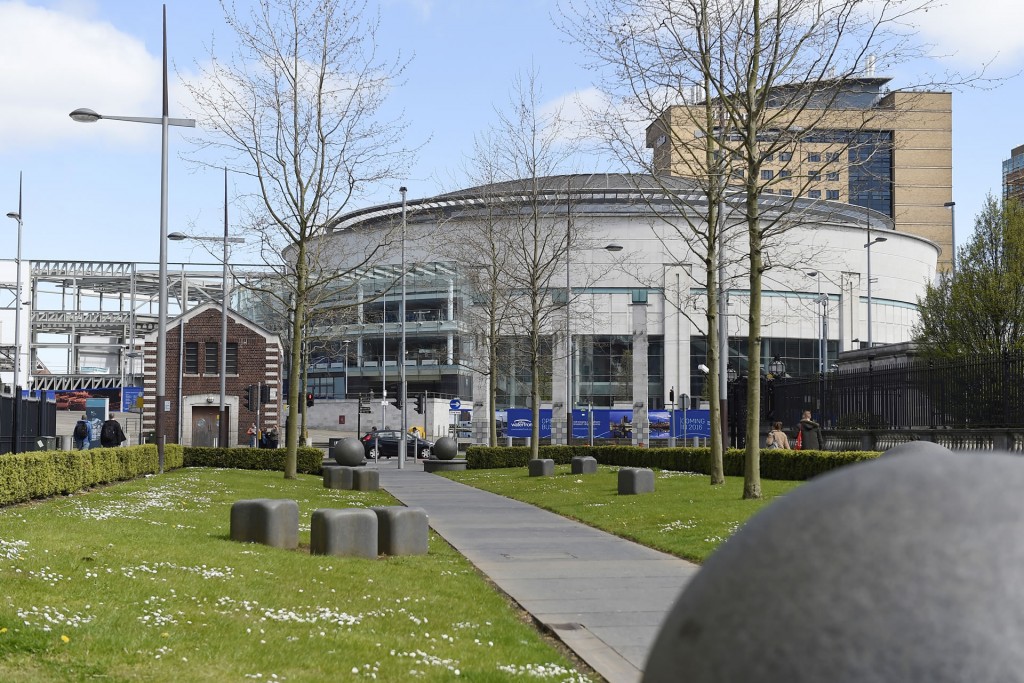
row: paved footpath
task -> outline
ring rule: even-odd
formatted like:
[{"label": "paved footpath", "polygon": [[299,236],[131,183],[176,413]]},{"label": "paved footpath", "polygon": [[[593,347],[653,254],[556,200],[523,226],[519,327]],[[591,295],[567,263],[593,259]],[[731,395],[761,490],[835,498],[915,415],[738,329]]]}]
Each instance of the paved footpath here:
[{"label": "paved footpath", "polygon": [[394,461],[380,461],[380,485],[407,506],[425,508],[431,527],[610,683],[633,683],[640,680],[645,661],[662,621],[680,591],[697,570],[698,566],[523,503],[423,472],[421,463],[411,463],[400,471]]}]

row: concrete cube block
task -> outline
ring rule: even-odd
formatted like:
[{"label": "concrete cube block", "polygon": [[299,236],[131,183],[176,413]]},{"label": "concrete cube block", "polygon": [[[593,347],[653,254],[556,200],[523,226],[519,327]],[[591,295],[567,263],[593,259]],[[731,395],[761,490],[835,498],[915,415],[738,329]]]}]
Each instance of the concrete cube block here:
[{"label": "concrete cube block", "polygon": [[378,551],[384,555],[422,555],[428,553],[428,520],[426,512],[421,508],[410,508],[402,506],[373,507],[378,523]]},{"label": "concrete cube block", "polygon": [[554,459],[535,459],[529,461],[528,465],[529,471],[529,476],[533,477],[548,476],[553,476],[554,472]]},{"label": "concrete cube block", "polygon": [[352,480],[351,487],[353,490],[366,491],[375,491],[379,490],[379,471],[375,469],[357,468],[352,468],[351,474]]},{"label": "concrete cube block", "polygon": [[346,466],[325,466],[323,470],[323,482],[325,488],[334,489],[349,490],[353,488],[353,471],[358,468]]},{"label": "concrete cube block", "polygon": [[230,519],[230,538],[235,541],[257,543],[285,549],[295,549],[298,545],[298,525],[299,509],[296,501],[284,499],[252,499],[239,501],[232,505]]},{"label": "concrete cube block", "polygon": [[337,509],[333,508],[322,508],[314,511],[311,518],[311,533],[310,554],[316,555],[352,556],[370,558],[376,558],[378,553],[378,524],[377,515],[371,510],[360,508]]},{"label": "concrete cube block", "polygon": [[595,458],[591,456],[574,456],[571,461],[571,470],[572,474],[593,474],[597,472],[597,462]]},{"label": "concrete cube block", "polygon": [[618,474],[618,494],[623,495],[629,495],[647,493],[655,491],[654,480],[654,473],[651,469],[641,468],[621,468]]}]

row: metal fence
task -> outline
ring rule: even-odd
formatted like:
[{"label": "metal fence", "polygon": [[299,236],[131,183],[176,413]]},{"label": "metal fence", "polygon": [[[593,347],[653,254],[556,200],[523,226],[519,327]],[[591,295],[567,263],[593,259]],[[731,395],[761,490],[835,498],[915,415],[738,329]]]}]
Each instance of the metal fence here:
[{"label": "metal fence", "polygon": [[[16,438],[19,452],[42,450],[56,447],[56,403],[39,397],[24,397],[0,396],[0,454],[12,453]],[[17,410],[18,435],[14,436],[15,401],[18,401]]]},{"label": "metal fence", "polygon": [[998,429],[1024,427],[1024,354],[1017,353],[942,362],[912,361],[877,363],[869,360],[867,369],[833,371],[820,378],[763,380],[761,414],[766,421],[780,420],[786,425],[797,424],[803,410],[812,410],[814,418],[830,429]]}]

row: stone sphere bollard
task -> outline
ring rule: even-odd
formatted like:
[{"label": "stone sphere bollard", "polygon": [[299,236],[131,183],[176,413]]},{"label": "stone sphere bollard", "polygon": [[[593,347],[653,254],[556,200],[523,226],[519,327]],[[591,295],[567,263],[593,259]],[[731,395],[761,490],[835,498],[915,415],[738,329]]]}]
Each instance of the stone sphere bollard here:
[{"label": "stone sphere bollard", "polygon": [[644,683],[675,681],[813,682],[848,683],[867,681],[936,682],[1018,680],[1024,667],[1024,595],[1014,587],[1024,585],[1024,519],[1019,495],[1024,488],[1024,459],[1005,453],[958,454],[936,449],[932,444],[846,467],[816,479],[779,498],[754,517],[705,562],[669,612],[645,666]]},{"label": "stone sphere bollard", "polygon": [[456,439],[446,436],[438,439],[431,450],[432,455],[437,459],[444,460],[450,460],[455,459],[458,453],[458,445]]},{"label": "stone sphere bollard", "polygon": [[352,437],[347,437],[339,440],[331,449],[331,456],[339,465],[346,466],[357,466],[363,464],[365,452],[363,444],[357,439]]}]

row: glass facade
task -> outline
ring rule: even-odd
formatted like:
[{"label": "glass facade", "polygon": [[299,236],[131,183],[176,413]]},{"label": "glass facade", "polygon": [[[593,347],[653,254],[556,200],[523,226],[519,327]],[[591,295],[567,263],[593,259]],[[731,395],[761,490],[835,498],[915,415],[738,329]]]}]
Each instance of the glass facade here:
[{"label": "glass facade", "polygon": [[[770,362],[777,356],[785,363],[787,377],[813,377],[817,375],[819,367],[819,351],[820,339],[764,338],[761,344],[761,369],[766,371]],[[691,396],[707,398],[705,375],[697,369],[699,364],[707,364],[707,337],[694,335],[691,339],[690,357]],[[730,337],[728,345],[729,351],[729,365],[736,370],[739,376],[749,375],[749,365],[747,357],[748,341],[745,337]],[[838,340],[828,340],[826,344],[826,369],[835,363],[838,356],[839,346]]]}]

